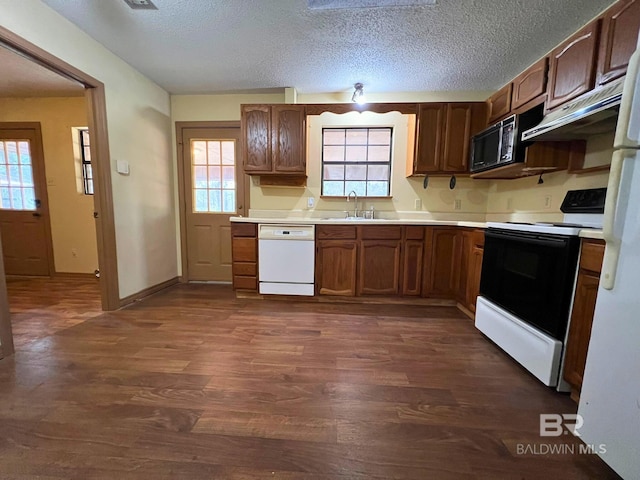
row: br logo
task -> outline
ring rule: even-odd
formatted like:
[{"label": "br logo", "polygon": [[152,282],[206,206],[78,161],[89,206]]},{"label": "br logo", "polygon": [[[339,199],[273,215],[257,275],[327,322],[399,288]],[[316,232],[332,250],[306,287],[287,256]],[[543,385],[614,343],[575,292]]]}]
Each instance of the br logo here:
[{"label": "br logo", "polygon": [[545,437],[556,437],[570,433],[580,438],[579,430],[583,425],[583,419],[581,415],[575,414],[540,414],[540,436]]}]

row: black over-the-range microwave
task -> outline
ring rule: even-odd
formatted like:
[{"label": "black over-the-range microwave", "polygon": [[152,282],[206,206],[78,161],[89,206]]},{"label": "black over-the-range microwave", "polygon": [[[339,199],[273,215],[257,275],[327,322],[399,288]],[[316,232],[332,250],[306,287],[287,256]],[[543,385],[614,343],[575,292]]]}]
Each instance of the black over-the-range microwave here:
[{"label": "black over-the-range microwave", "polygon": [[522,142],[521,133],[537,125],[542,119],[542,106],[520,114],[515,114],[489,127],[472,138],[472,143],[470,169],[471,173],[475,173],[525,160],[526,147],[533,142]]}]

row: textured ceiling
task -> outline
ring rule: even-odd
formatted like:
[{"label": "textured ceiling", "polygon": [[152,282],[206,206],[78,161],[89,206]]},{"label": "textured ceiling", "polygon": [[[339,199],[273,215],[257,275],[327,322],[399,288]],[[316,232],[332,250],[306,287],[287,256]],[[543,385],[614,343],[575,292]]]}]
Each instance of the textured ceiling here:
[{"label": "textured ceiling", "polygon": [[206,93],[294,87],[301,93],[336,92],[350,90],[355,82],[363,82],[367,92],[392,92],[497,89],[611,4],[614,0],[440,0],[432,6],[342,9],[309,9],[307,0],[153,0],[159,10],[132,10],[121,0],[42,0],[172,94]]},{"label": "textured ceiling", "polygon": [[0,63],[1,67],[0,84],[0,97],[53,97],[84,96],[84,90],[83,86],[57,74],[7,49],[0,46]]}]

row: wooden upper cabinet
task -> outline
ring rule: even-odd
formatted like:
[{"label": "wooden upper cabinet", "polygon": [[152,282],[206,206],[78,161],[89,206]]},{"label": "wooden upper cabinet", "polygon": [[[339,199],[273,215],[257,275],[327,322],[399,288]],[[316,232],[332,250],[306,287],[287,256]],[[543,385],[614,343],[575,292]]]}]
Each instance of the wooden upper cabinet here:
[{"label": "wooden upper cabinet", "polygon": [[600,24],[599,19],[590,23],[552,51],[550,55],[549,80],[546,109],[551,110],[566,102],[571,100],[582,94],[591,90],[595,84],[596,62]]},{"label": "wooden upper cabinet", "polygon": [[495,93],[487,100],[488,118],[488,123],[493,124],[509,114],[512,108],[512,90],[513,84],[509,83]]},{"label": "wooden upper cabinet", "polygon": [[428,103],[419,105],[416,132],[416,138],[413,169],[412,174],[450,174],[467,172],[470,142],[470,137],[484,126],[485,114],[485,104],[480,102],[473,103]]},{"label": "wooden upper cabinet", "polygon": [[266,173],[271,172],[272,168],[271,153],[271,110],[269,105],[241,105],[241,126],[243,143],[244,161],[244,170],[248,173]]},{"label": "wooden upper cabinet", "polygon": [[626,73],[629,58],[636,48],[640,26],[640,0],[621,0],[615,4],[604,14],[602,22],[602,30],[598,60],[597,84],[602,85],[618,78]]},{"label": "wooden upper cabinet", "polygon": [[544,57],[515,78],[512,83],[513,86],[512,91],[511,107],[513,111],[546,92],[547,84],[548,58]]},{"label": "wooden upper cabinet", "polygon": [[445,118],[444,131],[444,149],[442,157],[441,170],[446,173],[465,173],[468,169],[468,163],[470,152],[470,141],[473,134],[480,130],[483,117],[484,109],[480,110],[482,104],[470,103],[452,103],[447,105]]},{"label": "wooden upper cabinet", "polygon": [[419,104],[416,128],[416,137],[413,174],[425,174],[439,171],[439,162],[442,149],[443,133],[442,126],[445,113],[445,104],[439,103]]},{"label": "wooden upper cabinet", "polygon": [[289,173],[306,174],[306,162],[305,158],[306,154],[306,137],[305,133],[306,118],[304,105],[272,105],[272,139],[273,169],[275,173]]},{"label": "wooden upper cabinet", "polygon": [[241,124],[244,152],[244,171],[249,174],[266,175],[270,174],[291,175],[306,175],[306,111],[304,105],[278,105],[241,105]]}]

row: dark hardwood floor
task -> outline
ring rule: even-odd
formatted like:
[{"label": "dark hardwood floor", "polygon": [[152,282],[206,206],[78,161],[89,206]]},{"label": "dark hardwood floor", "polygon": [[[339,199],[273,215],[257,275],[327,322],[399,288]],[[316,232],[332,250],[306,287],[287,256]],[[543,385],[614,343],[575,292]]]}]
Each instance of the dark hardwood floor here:
[{"label": "dark hardwood floor", "polygon": [[118,312],[101,314],[97,282],[66,280],[9,280],[9,291],[17,353],[0,361],[0,479],[62,479],[310,479],[604,479],[617,477],[596,455],[519,452],[519,446],[559,445],[577,449],[579,441],[570,435],[559,438],[539,437],[539,413],[575,413],[577,407],[569,398],[543,386],[477,332],[472,322],[453,307],[335,304],[236,299],[229,286],[178,285]]}]

